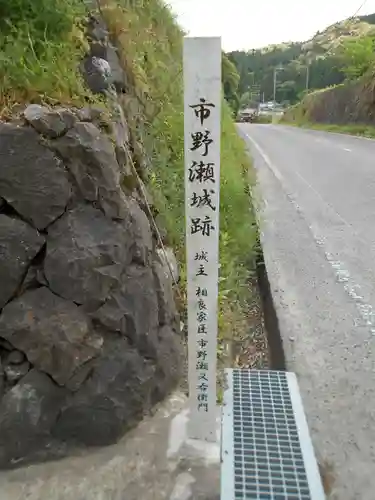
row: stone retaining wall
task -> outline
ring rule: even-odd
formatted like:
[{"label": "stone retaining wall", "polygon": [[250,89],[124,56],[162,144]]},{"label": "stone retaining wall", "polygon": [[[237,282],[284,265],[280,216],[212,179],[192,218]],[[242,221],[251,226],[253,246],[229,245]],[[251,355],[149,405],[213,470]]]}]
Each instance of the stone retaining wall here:
[{"label": "stone retaining wall", "polygon": [[167,259],[158,246],[148,216],[137,201],[142,200],[136,182],[128,183],[133,174],[129,162],[129,136],[123,116],[120,121],[113,120],[102,130],[102,111],[96,107],[81,109],[50,109],[34,104],[27,107],[14,123],[0,123],[0,467],[11,467],[32,461],[58,457],[67,454],[72,446],[95,446],[113,443],[140,420],[147,411],[167,394],[177,382],[181,365],[181,345],[179,335],[179,320],[174,301],[169,261],[176,267],[170,248]]}]

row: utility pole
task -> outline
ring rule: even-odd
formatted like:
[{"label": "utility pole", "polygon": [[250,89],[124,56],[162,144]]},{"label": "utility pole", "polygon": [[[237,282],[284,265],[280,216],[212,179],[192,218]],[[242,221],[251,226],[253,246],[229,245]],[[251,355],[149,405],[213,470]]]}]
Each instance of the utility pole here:
[{"label": "utility pole", "polygon": [[308,63],[306,67],[306,91],[310,90],[309,89],[309,84],[310,68],[310,64]]},{"label": "utility pole", "polygon": [[273,88],[273,99],[274,105],[276,102],[276,98],[277,80],[277,72],[283,70],[283,67],[281,66],[274,68]]},{"label": "utility pole", "polygon": [[276,93],[277,77],[277,72],[276,68],[274,68],[274,72],[273,85],[273,101],[275,104],[276,100]]},{"label": "utility pole", "polygon": [[249,90],[250,100],[252,103],[255,95],[255,100],[258,99],[259,101],[260,97],[260,85],[255,83],[252,84],[254,85],[249,86]]}]

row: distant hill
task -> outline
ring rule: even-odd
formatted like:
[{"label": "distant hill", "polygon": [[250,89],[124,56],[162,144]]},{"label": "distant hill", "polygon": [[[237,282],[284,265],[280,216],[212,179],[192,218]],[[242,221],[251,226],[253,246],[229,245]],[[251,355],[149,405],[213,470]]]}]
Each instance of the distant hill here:
[{"label": "distant hill", "polygon": [[[342,83],[344,76],[340,70],[342,64],[337,55],[339,48],[346,40],[369,35],[375,35],[375,13],[370,15],[347,19],[336,23],[317,33],[309,40],[302,42],[289,42],[248,51],[234,51],[227,54],[228,58],[234,63],[240,76],[238,92],[244,105],[247,100],[260,95],[267,101],[273,99],[274,68],[280,68],[277,72],[277,87],[276,100],[291,103],[297,102],[305,90],[308,75],[308,85],[310,89],[319,89]],[[307,76],[307,65],[310,69]]]}]

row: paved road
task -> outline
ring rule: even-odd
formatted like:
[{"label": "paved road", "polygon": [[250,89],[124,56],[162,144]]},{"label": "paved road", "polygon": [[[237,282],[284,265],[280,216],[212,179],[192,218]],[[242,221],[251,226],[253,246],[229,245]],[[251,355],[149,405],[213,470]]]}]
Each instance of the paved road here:
[{"label": "paved road", "polygon": [[333,498],[339,500],[374,500],[375,496],[375,141],[349,136],[276,125],[262,125],[242,124],[239,129],[250,147],[255,162],[261,194],[264,201],[262,213],[262,236],[266,262],[281,329],[289,369],[297,372],[310,428],[319,457],[333,469],[335,477]]}]

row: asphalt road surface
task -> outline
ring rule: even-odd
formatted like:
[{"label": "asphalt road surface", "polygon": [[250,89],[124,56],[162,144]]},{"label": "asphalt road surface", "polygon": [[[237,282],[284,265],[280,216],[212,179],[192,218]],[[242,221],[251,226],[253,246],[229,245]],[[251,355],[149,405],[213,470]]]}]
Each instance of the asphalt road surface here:
[{"label": "asphalt road surface", "polygon": [[257,196],[261,195],[260,210],[263,248],[272,291],[279,320],[288,369],[297,373],[307,418],[319,461],[323,462],[333,488],[330,498],[340,500],[374,500],[375,496],[375,140],[277,125],[241,124],[239,128],[251,151],[258,177]]}]

